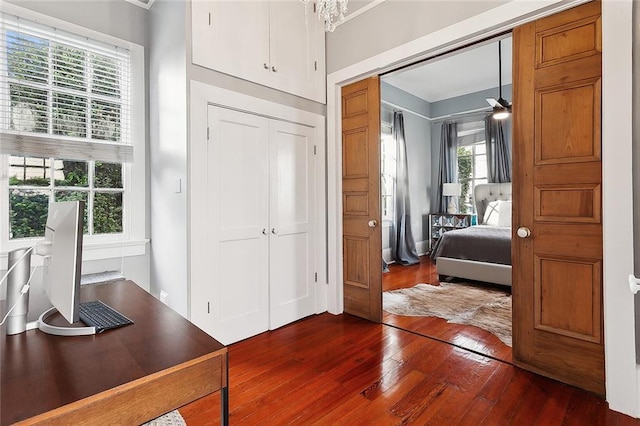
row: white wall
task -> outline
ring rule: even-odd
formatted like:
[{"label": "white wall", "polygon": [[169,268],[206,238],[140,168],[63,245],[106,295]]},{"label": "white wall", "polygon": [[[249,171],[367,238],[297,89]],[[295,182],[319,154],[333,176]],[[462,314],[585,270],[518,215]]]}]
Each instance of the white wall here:
[{"label": "white wall", "polygon": [[4,1],[56,18],[125,40],[147,47],[147,11],[124,0],[95,0],[87,1],[65,0],[4,0]]},{"label": "white wall", "polygon": [[[640,115],[634,113],[633,120],[632,136],[634,141],[633,152],[633,170],[634,212],[640,212],[640,143],[638,143],[640,136]],[[633,110],[637,110],[640,105],[640,80],[638,72],[640,71],[640,31],[634,31],[633,34],[633,85]],[[634,214],[633,218],[634,222],[634,273],[636,277],[640,277],[640,214]],[[636,363],[640,364],[640,293],[635,296],[635,313],[636,347]],[[633,22],[636,29],[640,28],[640,8],[636,3],[633,8]]]},{"label": "white wall", "polygon": [[151,293],[158,296],[161,290],[167,293],[166,303],[186,318],[188,314],[187,279],[187,84],[186,75],[186,10],[183,2],[161,0],[155,2],[149,13],[149,37],[152,42],[149,49],[149,101],[150,117],[149,121],[150,149],[151,237]]},{"label": "white wall", "polygon": [[461,1],[439,0],[386,0],[379,5],[337,27],[333,33],[328,33],[326,38],[327,60],[327,73],[329,74],[393,48],[400,46],[453,24],[506,3],[511,0],[471,0]]}]

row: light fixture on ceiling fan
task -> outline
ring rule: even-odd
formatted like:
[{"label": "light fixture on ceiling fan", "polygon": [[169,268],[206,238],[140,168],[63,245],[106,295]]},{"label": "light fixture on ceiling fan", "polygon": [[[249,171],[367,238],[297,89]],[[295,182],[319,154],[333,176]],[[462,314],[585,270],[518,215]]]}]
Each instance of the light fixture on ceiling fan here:
[{"label": "light fixture on ceiling fan", "polygon": [[502,120],[507,118],[511,113],[512,109],[512,105],[509,101],[505,100],[502,96],[502,77],[501,54],[501,40],[498,41],[499,82],[499,96],[498,100],[491,98],[487,98],[486,101],[493,107],[493,111],[492,115],[494,119]]},{"label": "light fixture on ceiling fan", "polygon": [[[316,5],[319,19],[324,22],[325,32],[333,32],[336,27],[336,23],[344,21],[344,16],[348,10],[347,8],[348,0],[316,0]],[[312,0],[302,0],[300,1],[306,5]]]}]

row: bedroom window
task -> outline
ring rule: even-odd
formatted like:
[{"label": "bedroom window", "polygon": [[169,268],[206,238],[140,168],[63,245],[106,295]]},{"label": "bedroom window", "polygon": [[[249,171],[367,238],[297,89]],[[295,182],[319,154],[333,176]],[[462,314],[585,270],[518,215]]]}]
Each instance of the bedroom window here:
[{"label": "bedroom window", "polygon": [[[0,196],[3,200],[0,211],[0,252],[31,244],[28,239],[43,236],[49,201],[85,200],[85,242],[140,240],[144,237],[143,205],[144,180],[134,184],[133,177],[144,175],[144,149],[136,149],[137,163],[133,162],[134,145],[144,146],[144,129],[133,117],[139,118],[144,110],[142,91],[132,91],[132,81],[144,84],[142,62],[144,55],[142,47],[95,33],[90,36],[65,32],[66,22],[49,19],[56,27],[44,25],[46,18],[36,17],[31,20],[2,12],[0,19],[0,172],[5,178],[0,186]],[[131,196],[135,189],[138,197]]]},{"label": "bedroom window", "polygon": [[381,200],[382,220],[388,222],[393,222],[394,206],[394,191],[396,172],[396,146],[395,141],[392,136],[391,125],[387,123],[382,123],[381,151]]},{"label": "bedroom window", "polygon": [[458,160],[458,181],[461,185],[461,194],[459,202],[459,208],[461,213],[475,213],[475,209],[473,203],[473,190],[476,184],[488,183],[486,150],[484,122],[482,121],[461,124],[458,131],[458,148],[457,152]]}]

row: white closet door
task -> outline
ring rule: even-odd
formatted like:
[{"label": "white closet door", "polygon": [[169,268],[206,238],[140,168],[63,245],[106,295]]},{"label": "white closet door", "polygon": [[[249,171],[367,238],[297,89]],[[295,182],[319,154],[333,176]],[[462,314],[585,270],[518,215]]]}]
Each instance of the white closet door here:
[{"label": "white closet door", "polygon": [[208,155],[209,175],[208,209],[210,220],[209,234],[210,248],[212,298],[210,311],[212,328],[210,334],[224,344],[229,344],[265,331],[269,328],[268,281],[269,268],[268,261],[268,205],[269,201],[268,140],[268,120],[262,117],[221,108],[210,106],[208,119],[210,131]]},{"label": "white closet door", "polygon": [[315,172],[314,143],[314,131],[309,127],[271,120],[270,125],[270,277],[270,330],[315,313],[316,294],[314,254],[314,180]]}]

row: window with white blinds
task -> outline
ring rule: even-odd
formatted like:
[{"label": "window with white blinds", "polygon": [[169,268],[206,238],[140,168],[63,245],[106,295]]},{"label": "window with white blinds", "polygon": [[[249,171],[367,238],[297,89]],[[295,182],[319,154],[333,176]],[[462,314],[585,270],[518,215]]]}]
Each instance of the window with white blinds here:
[{"label": "window with white blinds", "polygon": [[[132,213],[137,201],[133,199],[132,189],[144,194],[144,184],[136,186],[130,183],[132,174],[141,175],[145,167],[133,164],[132,121],[132,74],[140,83],[138,74],[133,74],[132,53],[129,49],[100,41],[10,14],[1,13],[0,21],[0,173],[8,178],[6,187],[0,188],[1,204],[0,248],[10,243],[43,236],[49,202],[81,199],[85,204],[85,234],[100,241],[116,241],[131,238],[132,233],[140,234],[140,213]],[[138,133],[136,143],[144,142]],[[136,112],[141,107],[136,103]]]},{"label": "window with white blinds", "polygon": [[130,51],[121,47],[113,46],[3,13],[0,18],[2,29],[0,41],[0,68],[2,76],[0,91],[0,153],[25,156],[64,158],[70,160],[96,160],[121,163],[133,161],[133,150],[130,133]]}]

